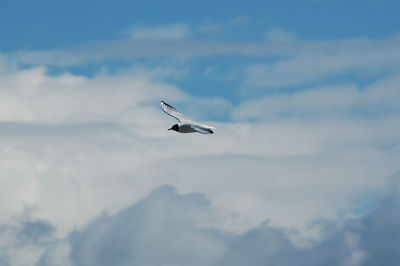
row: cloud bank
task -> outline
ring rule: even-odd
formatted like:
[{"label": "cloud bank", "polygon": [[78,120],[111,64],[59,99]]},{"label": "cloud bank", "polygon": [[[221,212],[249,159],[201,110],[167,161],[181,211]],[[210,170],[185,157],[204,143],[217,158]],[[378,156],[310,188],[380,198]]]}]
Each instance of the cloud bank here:
[{"label": "cloud bank", "polygon": [[214,210],[202,194],[179,194],[171,187],[159,188],[137,203],[113,215],[103,214],[85,227],[70,234],[64,244],[70,246],[62,256],[53,256],[54,247],[50,245],[36,265],[61,265],[60,262],[67,261],[67,265],[202,265],[294,265],[376,265],[382,263],[395,266],[400,258],[398,245],[400,234],[397,228],[400,221],[400,216],[397,210],[400,206],[399,175],[391,180],[392,187],[374,210],[364,216],[349,218],[339,224],[324,219],[315,223],[323,227],[323,239],[305,247],[295,246],[284,229],[271,226],[267,221],[242,234],[233,234],[216,228],[210,227],[209,223],[215,216]]},{"label": "cloud bank", "polygon": [[[208,25],[201,34],[188,24],[171,24],[162,26],[135,26],[122,38],[51,51],[20,51],[0,55],[0,186],[1,262],[5,265],[133,265],[244,265],[292,265],[299,261],[309,265],[375,265],[383,261],[390,265],[398,258],[386,238],[397,244],[396,216],[390,206],[397,207],[397,180],[391,183],[395,190],[384,192],[386,178],[399,170],[400,152],[398,35],[378,39],[356,38],[344,40],[306,40],[278,28],[267,31],[262,41],[237,41],[233,38],[216,38],[226,25]],[[159,100],[166,100],[188,115],[206,120],[223,113],[219,121],[208,123],[219,129],[213,137],[171,134],[165,130],[176,122],[159,111]],[[214,80],[223,79],[236,84],[223,98],[187,89],[197,81],[184,85],[183,80],[193,80],[194,72],[206,75],[206,69]],[[95,64],[99,69],[90,75],[78,74],[73,69]],[[122,67],[108,71],[110,61],[126,60]],[[385,199],[371,212],[378,199],[386,193]],[[214,31],[214,36],[206,38],[207,31]],[[244,18],[230,25],[245,23]],[[167,65],[162,58],[173,58]],[[166,38],[163,33],[168,31],[172,38]],[[238,59],[239,67],[230,64]],[[173,186],[153,190],[166,184]],[[226,60],[225,65],[214,63]]]}]

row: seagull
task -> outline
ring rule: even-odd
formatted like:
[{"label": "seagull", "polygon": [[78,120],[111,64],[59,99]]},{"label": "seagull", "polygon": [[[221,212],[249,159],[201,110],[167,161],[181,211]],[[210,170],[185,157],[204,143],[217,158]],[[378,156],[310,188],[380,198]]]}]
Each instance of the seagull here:
[{"label": "seagull", "polygon": [[176,109],[170,105],[163,101],[160,102],[161,107],[164,112],[178,120],[179,122],[178,124],[174,124],[169,130],[173,130],[182,133],[190,133],[197,132],[203,134],[213,134],[215,129],[214,127],[208,126],[194,121],[187,117],[181,113]]}]

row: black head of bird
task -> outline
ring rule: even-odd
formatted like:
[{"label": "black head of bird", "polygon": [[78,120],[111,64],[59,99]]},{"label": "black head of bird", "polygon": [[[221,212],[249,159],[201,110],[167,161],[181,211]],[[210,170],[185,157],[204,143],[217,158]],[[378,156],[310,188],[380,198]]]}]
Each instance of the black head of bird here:
[{"label": "black head of bird", "polygon": [[178,124],[173,125],[170,129],[167,130],[173,130],[178,132],[178,128],[179,130]]}]

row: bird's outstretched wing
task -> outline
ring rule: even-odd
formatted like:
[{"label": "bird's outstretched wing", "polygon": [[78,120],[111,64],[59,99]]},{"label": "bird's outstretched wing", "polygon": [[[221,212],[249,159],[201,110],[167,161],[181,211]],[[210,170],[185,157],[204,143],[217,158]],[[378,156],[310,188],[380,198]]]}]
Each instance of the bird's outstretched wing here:
[{"label": "bird's outstretched wing", "polygon": [[188,121],[192,120],[181,113],[176,109],[170,105],[163,101],[160,101],[160,103],[161,107],[164,112],[178,120],[178,121],[182,123],[184,121]]},{"label": "bird's outstretched wing", "polygon": [[191,121],[188,125],[194,130],[200,133],[205,134],[213,134],[216,128],[200,123],[193,121]]},{"label": "bird's outstretched wing", "polygon": [[207,127],[196,125],[190,125],[191,128],[199,133],[206,134],[212,134],[214,133],[213,129],[216,129],[211,127]]}]

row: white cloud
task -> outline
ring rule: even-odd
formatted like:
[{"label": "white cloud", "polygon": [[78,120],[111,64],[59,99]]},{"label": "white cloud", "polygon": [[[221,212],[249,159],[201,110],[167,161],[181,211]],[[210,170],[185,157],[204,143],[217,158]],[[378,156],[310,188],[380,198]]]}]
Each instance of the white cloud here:
[{"label": "white cloud", "polygon": [[[308,226],[315,219],[341,220],[359,206],[367,208],[384,189],[383,178],[397,172],[400,155],[399,99],[398,80],[395,75],[384,77],[365,89],[357,86],[320,86],[310,90],[264,97],[243,102],[234,108],[225,98],[195,98],[164,80],[175,79],[187,74],[168,66],[152,68],[135,65],[132,69],[111,74],[104,71],[90,78],[67,73],[56,76],[49,75],[44,67],[33,67],[22,70],[7,68],[0,76],[0,166],[2,174],[0,182],[0,224],[7,224],[10,218],[23,211],[28,206],[35,206],[31,219],[46,220],[57,228],[55,235],[60,241],[42,256],[41,263],[51,265],[57,257],[67,261],[70,250],[87,264],[96,259],[98,240],[112,238],[121,209],[133,204],[160,185],[171,184],[183,193],[200,192],[209,200],[213,215],[204,224],[232,235],[256,228],[257,235],[274,237],[289,245],[282,233],[257,225],[268,219],[273,226],[299,230],[299,236],[321,237],[319,228]],[[295,46],[258,43],[184,43],[176,39],[182,46],[162,47],[162,41],[152,48],[137,44],[138,51],[128,46],[136,41],[101,43],[99,48],[88,46],[82,50],[27,53],[17,55],[19,62],[69,64],[127,56],[149,55],[156,51],[156,56],[175,55],[185,50],[189,55],[230,53],[253,54],[275,54],[288,56],[274,65],[261,66],[263,71],[272,69],[277,76],[267,80],[247,80],[251,86],[286,86],[324,78],[330,75],[360,68],[369,73],[397,72],[397,37],[380,40],[354,40],[331,42],[304,42],[291,50]],[[190,226],[182,237],[183,241],[171,246],[173,257],[183,248],[193,259],[200,259],[199,264],[213,262],[227,250],[222,240],[211,232],[205,233],[192,224],[199,221],[197,215],[182,222],[166,219],[157,224],[161,236],[169,233],[169,225]],[[166,130],[174,121],[159,110],[158,103],[162,98],[194,118],[202,118],[201,113],[212,109],[225,114],[232,111],[235,120],[260,119],[253,122],[209,122],[218,128],[213,136],[175,134]],[[352,253],[337,259],[344,263],[358,263],[365,259],[362,247],[342,239],[345,247],[351,246]],[[147,209],[146,218],[152,221],[177,205],[173,202],[164,209],[158,206]],[[366,108],[378,117],[370,120],[348,113],[354,107]],[[76,244],[85,248],[85,255],[72,248],[65,238],[76,227]],[[239,239],[237,247],[227,246],[245,258],[252,250],[242,250],[249,232]],[[147,238],[150,244],[157,240],[150,222],[140,238],[138,243]],[[103,210],[109,211],[110,216],[95,217]],[[185,246],[192,239],[200,246]],[[141,258],[144,262],[148,255],[143,250]],[[287,76],[287,80],[280,81],[276,78]],[[42,248],[29,258],[37,257]],[[223,262],[229,265],[230,260],[227,256]],[[197,248],[205,253],[193,253]]]},{"label": "white cloud", "polygon": [[258,99],[245,101],[236,108],[233,112],[233,117],[236,119],[242,120],[258,118],[274,118],[284,116],[292,117],[311,116],[316,116],[318,117],[322,115],[326,116],[333,113],[337,115],[344,112],[350,108],[364,103],[361,97],[362,94],[356,86],[335,86],[330,87],[317,88],[291,93],[283,93],[275,95],[266,96]]},{"label": "white cloud", "polygon": [[[0,120],[14,122],[53,122],[61,123],[65,122],[74,123],[101,121],[110,121],[117,122],[121,119],[127,119],[143,109],[135,110],[138,104],[162,97],[168,94],[171,100],[178,100],[188,96],[172,86],[156,82],[151,82],[144,76],[133,76],[127,75],[115,76],[101,75],[92,80],[84,77],[76,76],[67,73],[56,77],[51,77],[45,74],[46,68],[39,67],[16,72],[8,75],[0,81],[0,91],[1,99]],[[140,121],[141,116],[136,116],[136,122]],[[141,119],[143,124],[149,117]]]},{"label": "white cloud", "polygon": [[8,60],[15,64],[34,65],[69,66],[91,63],[96,63],[103,62],[107,60],[132,60],[138,58],[165,58],[163,57],[185,60],[195,58],[202,56],[239,54],[242,55],[278,55],[284,53],[288,49],[280,47],[281,45],[252,42],[233,42],[221,41],[181,39],[171,40],[160,39],[156,41],[150,40],[119,39],[111,41],[101,41],[93,43],[88,43],[67,49],[58,49],[46,51],[19,51],[7,56]]},{"label": "white cloud", "polygon": [[[242,231],[268,218],[273,225],[299,228],[306,233],[306,224],[317,217],[335,218],[337,211],[356,203],[366,193],[378,194],[383,185],[381,178],[398,170],[398,154],[393,150],[384,150],[389,145],[399,145],[396,117],[380,121],[379,125],[338,119],[323,122],[317,121],[286,120],[270,122],[244,123],[210,123],[219,129],[213,136],[176,135],[165,130],[175,122],[159,110],[158,102],[167,95],[170,102],[190,116],[199,117],[187,102],[197,106],[217,106],[224,113],[232,109],[229,102],[218,98],[204,99],[193,97],[155,77],[175,72],[154,72],[150,74],[140,71],[98,75],[90,78],[67,74],[54,77],[46,74],[46,68],[32,68],[10,73],[1,78],[0,116],[2,120],[1,156],[6,159],[1,161],[3,198],[0,209],[2,222],[27,206],[37,206],[34,217],[48,220],[59,228],[58,234],[63,235],[75,226],[80,226],[103,209],[114,213],[143,196],[155,187],[164,184],[171,184],[184,192],[200,191],[228,218],[220,225],[235,231]],[[315,91],[319,97],[314,107],[308,97],[300,96],[296,108],[316,108],[317,111],[351,105],[356,91],[353,86],[331,94],[329,90]],[[350,96],[342,97],[342,93],[346,94],[349,88]],[[344,104],[339,99],[349,99]],[[290,102],[282,108],[291,107]],[[342,196],[337,199],[338,190]]]},{"label": "white cloud", "polygon": [[285,117],[296,118],[331,119],[346,116],[350,117],[355,116],[361,118],[376,117],[384,117],[393,114],[397,115],[400,112],[399,105],[400,96],[397,76],[391,76],[382,78],[365,87],[359,87],[355,85],[327,86],[286,93],[275,94],[244,101],[232,111],[233,118],[240,120],[253,119],[276,119]]},{"label": "white cloud", "polygon": [[320,41],[305,41],[297,43],[295,48],[291,46],[286,48],[286,53],[282,53],[285,57],[276,61],[275,63],[259,63],[249,65],[246,71],[246,76],[244,84],[244,90],[257,88],[261,89],[278,88],[296,86],[310,83],[314,83],[329,78],[351,74],[355,76],[360,75],[364,76],[373,74],[398,72],[400,68],[400,53],[399,49],[400,37],[398,35],[379,40],[359,39]]}]

